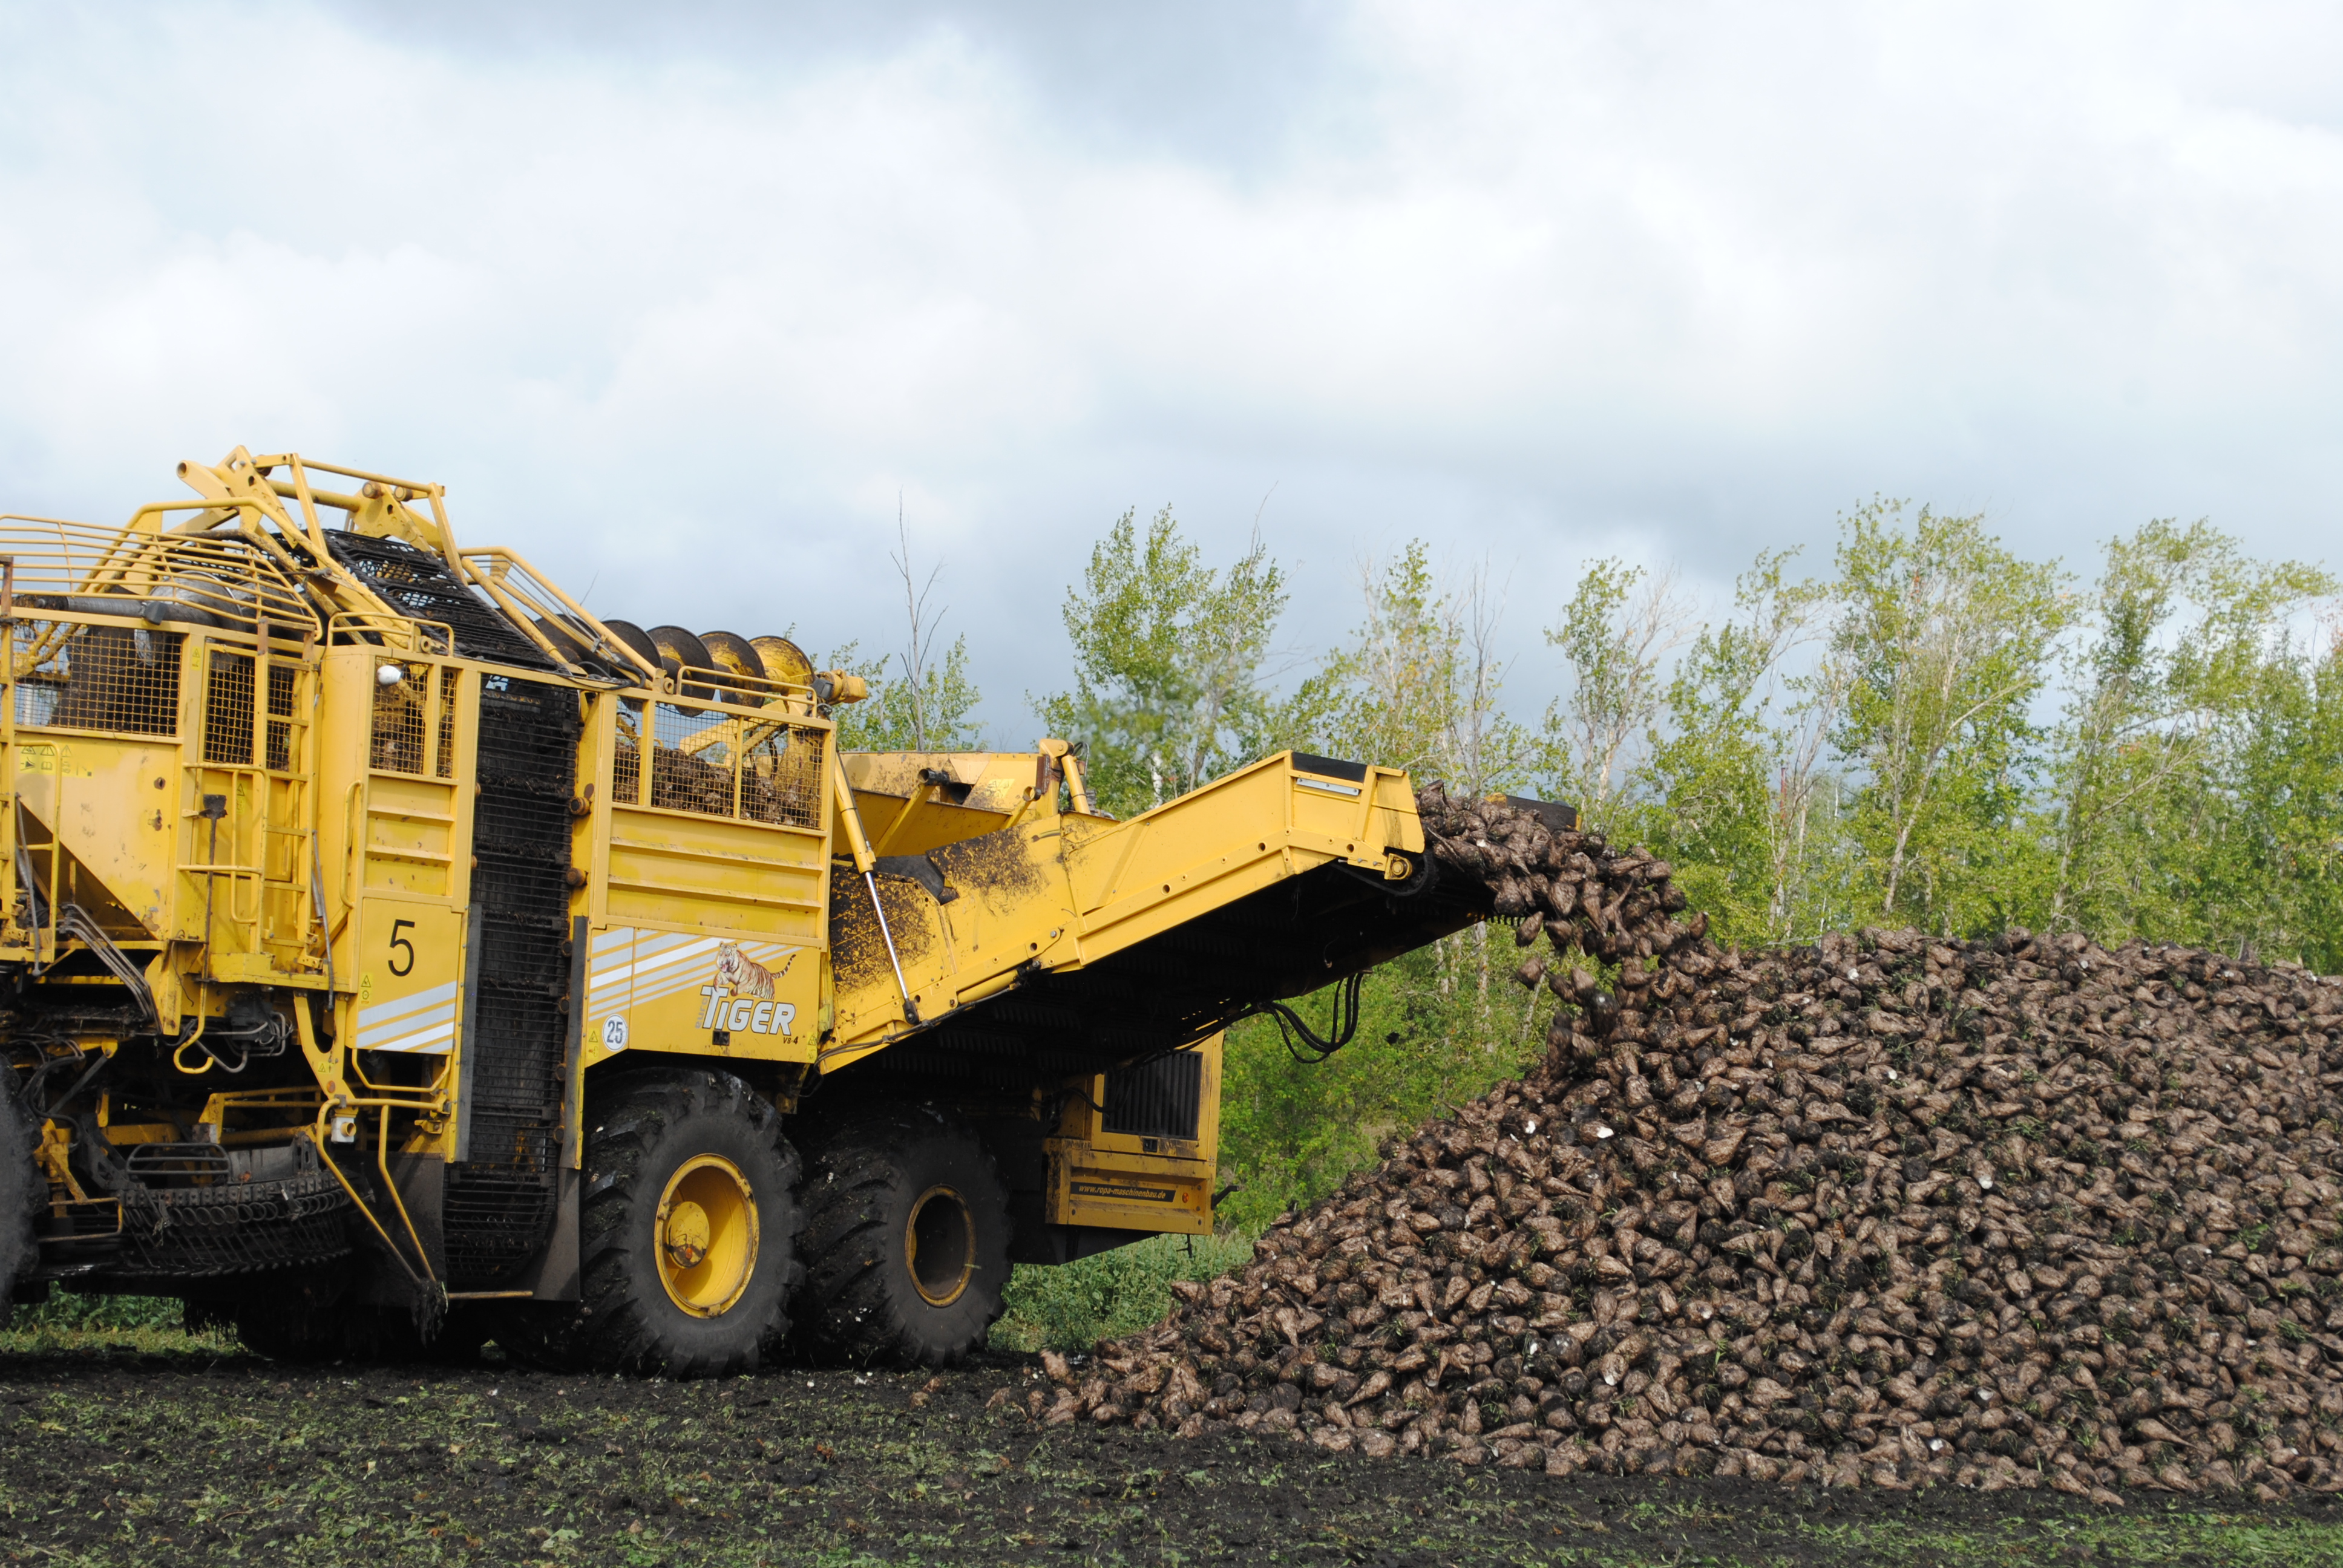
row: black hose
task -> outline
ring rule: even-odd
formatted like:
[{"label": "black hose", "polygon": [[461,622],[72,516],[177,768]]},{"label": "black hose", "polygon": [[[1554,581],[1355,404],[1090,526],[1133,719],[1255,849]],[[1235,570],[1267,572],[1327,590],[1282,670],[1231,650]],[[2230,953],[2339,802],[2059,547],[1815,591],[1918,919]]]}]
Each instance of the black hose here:
[{"label": "black hose", "polygon": [[75,1067],[87,1061],[91,1054],[71,1040],[61,1036],[23,1037],[12,1043],[12,1049],[30,1048],[37,1052],[52,1046],[61,1048],[65,1054],[37,1057],[30,1062],[11,1061],[10,1066],[23,1076],[15,1090],[16,1097],[29,1109],[37,1111],[42,1102],[36,1098],[42,1083],[52,1073],[60,1069]]},{"label": "black hose", "polygon": [[89,1067],[66,1092],[47,1108],[46,1115],[54,1115],[70,1103],[111,1060],[111,1057],[102,1053],[88,1053],[96,1057]]},{"label": "black hose", "polygon": [[1359,1025],[1362,1010],[1361,993],[1366,972],[1360,970],[1336,984],[1331,1002],[1328,1032],[1322,1037],[1297,1012],[1281,1000],[1259,1002],[1230,1020],[1232,1025],[1248,1017],[1267,1016],[1275,1020],[1282,1042],[1294,1060],[1306,1066],[1322,1063],[1352,1041]]}]

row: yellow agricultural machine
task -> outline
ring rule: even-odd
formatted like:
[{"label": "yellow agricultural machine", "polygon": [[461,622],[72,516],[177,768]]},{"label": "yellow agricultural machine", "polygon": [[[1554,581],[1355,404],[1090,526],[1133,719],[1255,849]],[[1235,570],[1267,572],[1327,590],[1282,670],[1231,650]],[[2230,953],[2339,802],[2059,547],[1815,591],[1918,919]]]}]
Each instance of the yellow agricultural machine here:
[{"label": "yellow agricultural machine", "polygon": [[142,507],[123,528],[0,518],[0,613],[11,647],[0,713],[0,1005],[15,1116],[0,1115],[0,1270],[20,1302],[64,1288],[168,1294],[283,1358],[461,1351],[491,1337],[540,1363],[693,1375],[740,1371],[791,1341],[812,1354],[944,1363],[982,1340],[1011,1261],[1061,1262],[1150,1233],[1205,1231],[1212,1221],[1220,1035],[1233,1022],[1339,980],[1486,914],[1485,889],[1439,886],[1403,772],[1292,753],[1270,759],[1128,822],[1092,809],[1077,755],[1054,739],[1026,754],[841,754],[830,715],[860,683],[812,667],[788,640],[598,619],[511,551],[458,545],[437,486],[239,449],[218,466],[180,465],[192,498]]}]

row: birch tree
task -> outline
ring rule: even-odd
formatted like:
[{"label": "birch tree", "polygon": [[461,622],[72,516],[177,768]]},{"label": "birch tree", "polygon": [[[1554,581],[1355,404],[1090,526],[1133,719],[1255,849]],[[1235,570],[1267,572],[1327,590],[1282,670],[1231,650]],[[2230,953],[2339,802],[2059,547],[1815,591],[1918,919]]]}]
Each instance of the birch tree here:
[{"label": "birch tree", "polygon": [[1948,930],[1967,922],[1974,909],[1960,902],[1979,873],[2006,871],[1994,860],[2001,850],[2026,848],[2014,829],[2022,816],[2036,732],[2029,709],[2049,673],[2054,643],[2071,613],[2059,568],[2021,560],[1985,532],[1981,517],[1941,517],[1925,506],[1906,523],[1902,503],[1875,502],[1843,519],[1834,596],[1840,605],[1827,655],[1846,691],[1832,736],[1840,753],[1861,770],[1854,820],[1875,867],[1879,915]]},{"label": "birch tree", "polygon": [[1554,789],[1577,806],[1584,821],[1598,828],[1611,828],[1631,773],[1630,744],[1648,734],[1662,710],[1669,685],[1664,672],[1667,657],[1688,635],[1689,610],[1676,592],[1673,569],[1650,578],[1644,569],[1611,558],[1594,563],[1581,578],[1557,623],[1544,633],[1547,645],[1559,648],[1571,684],[1566,696],[1547,709],[1545,722]]},{"label": "birch tree", "polygon": [[2284,662],[2289,621],[2337,587],[2328,572],[2298,562],[2263,563],[2247,558],[2236,539],[2202,521],[2185,527],[2164,518],[2109,543],[2087,616],[2087,634],[2069,659],[2066,712],[2056,738],[2051,830],[2056,857],[2048,924],[2111,934],[2172,924],[2142,871],[2155,858],[2150,834],[2181,829],[2168,809],[2183,779],[2190,795],[2211,789],[2224,738],[2238,733],[2240,720],[2268,706],[2272,660]]},{"label": "birch tree", "polygon": [[1826,741],[1845,691],[1832,667],[1801,672],[1793,660],[1819,637],[1828,601],[1828,585],[1786,578],[1793,550],[1763,552],[1735,584],[1734,612],[1698,631],[1667,686],[1664,726],[1649,730],[1647,759],[1634,775],[1635,794],[1649,800],[1648,829],[1679,868],[1678,879],[1725,934],[1745,940],[1779,941],[1811,935],[1844,906],[1845,867]]},{"label": "birch tree", "polygon": [[1222,569],[1206,564],[1200,548],[1183,538],[1168,506],[1141,531],[1134,511],[1126,511],[1092,551],[1081,584],[1070,587],[1060,614],[1073,648],[1073,689],[1042,698],[1034,705],[1047,726],[1081,745],[1093,796],[1115,815],[1132,815],[1176,798],[1252,758],[1253,747],[1279,728],[1276,703],[1262,685],[1277,624],[1287,599],[1284,577],[1256,533],[1242,558]]}]

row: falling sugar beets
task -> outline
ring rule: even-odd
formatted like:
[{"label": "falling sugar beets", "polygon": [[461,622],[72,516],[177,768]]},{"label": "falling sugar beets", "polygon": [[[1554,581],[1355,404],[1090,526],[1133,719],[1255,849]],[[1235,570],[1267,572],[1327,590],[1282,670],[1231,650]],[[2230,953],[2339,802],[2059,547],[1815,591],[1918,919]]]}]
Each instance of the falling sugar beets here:
[{"label": "falling sugar beets", "polygon": [[1530,953],[1516,977],[1565,1001],[1533,1073],[1420,1131],[1323,1203],[1273,1224],[1244,1270],[1209,1283],[1181,1283],[1173,1313],[1078,1368],[1045,1354],[1054,1389],[1024,1396],[1034,1421],[1282,1434],[1328,1449],[1546,1470],[1701,1473],[1845,1485],[2046,1486],[2114,1502],[2122,1490],[2342,1490],[2343,1266],[2337,1220],[2343,1199],[2343,986],[2296,969],[2160,946],[2105,950],[2077,936],[1961,942],[1880,930],[1759,955],[1720,950],[1658,861],[1495,804],[1451,801],[1434,786],[1420,803],[1443,873],[1483,878]]}]

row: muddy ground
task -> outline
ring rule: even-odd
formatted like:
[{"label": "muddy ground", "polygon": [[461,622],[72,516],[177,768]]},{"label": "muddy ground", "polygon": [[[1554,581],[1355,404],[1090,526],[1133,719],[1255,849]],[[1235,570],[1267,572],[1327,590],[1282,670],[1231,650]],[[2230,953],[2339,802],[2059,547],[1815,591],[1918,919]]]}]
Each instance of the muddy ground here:
[{"label": "muddy ground", "polygon": [[1329,1454],[1286,1441],[1037,1428],[984,1406],[993,1392],[1037,1375],[1030,1359],[1000,1355],[941,1377],[802,1370],[694,1384],[554,1377],[493,1363],[467,1368],[286,1367],[227,1352],[0,1354],[0,1555],[10,1561],[116,1565],[297,1562],[308,1568],[345,1563],[2343,1563],[2343,1503],[2319,1497],[2277,1508],[2154,1493],[2101,1511],[2050,1493],[1821,1493],[1738,1483],[1545,1475]]}]

